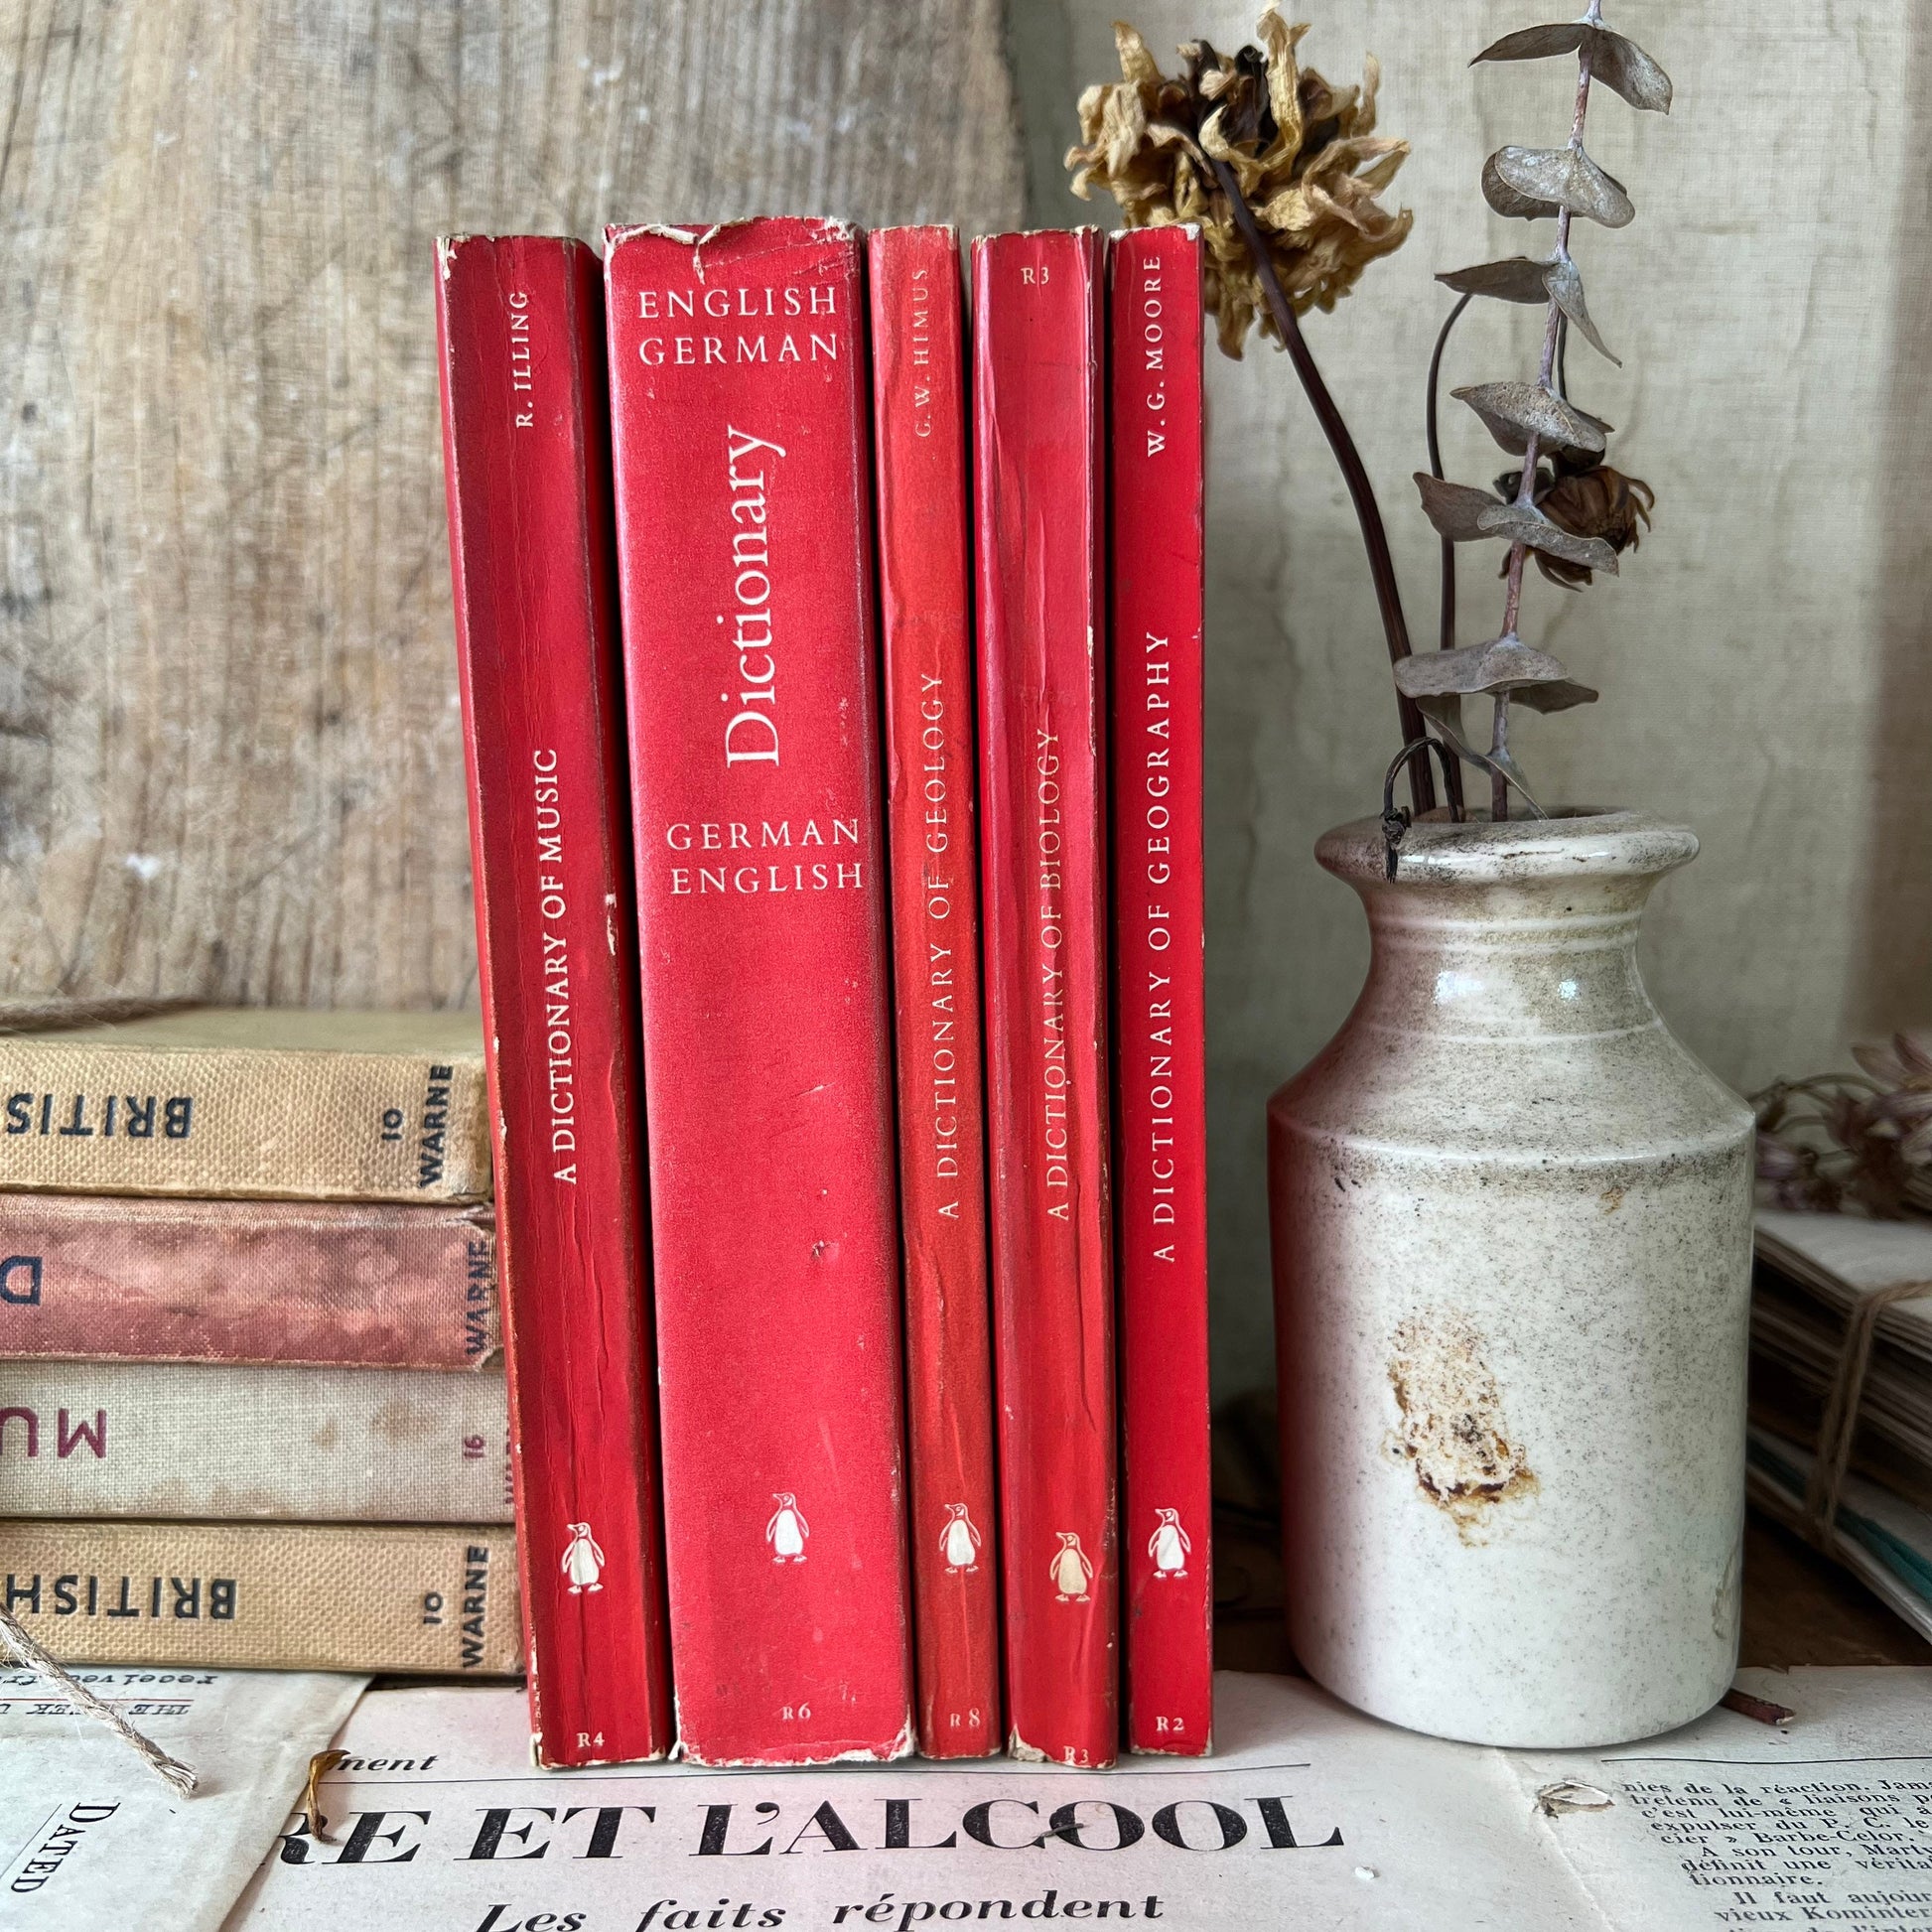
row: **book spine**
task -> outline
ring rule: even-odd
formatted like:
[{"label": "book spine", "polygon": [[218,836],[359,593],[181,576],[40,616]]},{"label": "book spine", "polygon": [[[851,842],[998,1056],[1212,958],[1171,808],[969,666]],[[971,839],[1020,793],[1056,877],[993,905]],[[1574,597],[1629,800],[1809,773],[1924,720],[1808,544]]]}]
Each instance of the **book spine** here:
[{"label": "book spine", "polygon": [[509,1528],[0,1520],[0,1575],[11,1615],[66,1664],[511,1676],[522,1667]]},{"label": "book spine", "polygon": [[958,239],[950,227],[889,228],[868,237],[897,1054],[900,1208],[903,1243],[907,1420],[919,1747],[929,1757],[972,1757],[1002,1746],[991,1340],[986,1219],[965,386]]},{"label": "book spine", "polygon": [[1100,575],[1101,282],[1099,237],[1086,230],[997,237],[974,243],[975,392],[981,795],[990,1147],[1010,1745],[1017,1756],[1103,1765],[1117,1753],[1118,1583],[1108,1119],[1104,724]]},{"label": "book spine", "polygon": [[0,1194],[0,1356],[164,1362],[272,1363],[456,1370],[492,1366],[500,1357],[493,1236],[483,1209]]},{"label": "book spine", "polygon": [[700,1763],[775,1764],[898,1756],[911,1748],[912,1711],[901,1489],[897,1271],[877,693],[873,663],[863,298],[859,241],[838,222],[772,218],[708,230],[613,229],[607,253],[618,510],[638,896],[673,1647],[681,1751]]},{"label": "book spine", "polygon": [[1212,1700],[1212,1623],[1206,1210],[1202,728],[1203,471],[1199,239],[1191,227],[1172,226],[1117,235],[1110,256],[1114,1006],[1118,1124],[1116,1149],[1127,1740],[1133,1750],[1197,1755],[1209,1749]]},{"label": "book spine", "polygon": [[0,1514],[507,1523],[510,1518],[506,1398],[501,1374],[452,1375],[432,1371],[35,1361],[0,1363]]},{"label": "book spine", "polygon": [[558,1767],[662,1756],[673,1742],[642,1164],[642,1094],[611,504],[601,264],[581,242],[470,236],[442,244],[439,279],[446,460],[490,1108],[494,1131],[532,1725],[538,1762]]},{"label": "book spine", "polygon": [[390,1201],[474,1201],[489,1195],[489,1166],[482,1055],[445,1060],[408,1052],[325,1052],[253,1047],[152,1047],[51,1035],[0,1035],[0,1188],[103,1194]]}]

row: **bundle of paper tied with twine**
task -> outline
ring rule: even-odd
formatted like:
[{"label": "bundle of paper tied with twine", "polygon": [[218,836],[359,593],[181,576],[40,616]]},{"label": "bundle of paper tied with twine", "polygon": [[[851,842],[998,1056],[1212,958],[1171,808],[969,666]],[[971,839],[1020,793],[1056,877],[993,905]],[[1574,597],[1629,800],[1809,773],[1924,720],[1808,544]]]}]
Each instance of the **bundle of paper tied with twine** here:
[{"label": "bundle of paper tied with twine", "polygon": [[[1443,542],[1440,649],[1414,652],[1376,495],[1342,414],[1321,376],[1297,320],[1311,308],[1331,310],[1375,260],[1400,247],[1413,226],[1409,210],[1390,211],[1379,201],[1408,154],[1410,144],[1375,132],[1379,69],[1370,57],[1361,87],[1337,87],[1296,58],[1307,27],[1289,25],[1271,3],[1256,27],[1260,44],[1224,56],[1203,40],[1181,46],[1181,72],[1166,75],[1134,28],[1115,25],[1122,79],[1088,88],[1078,104],[1083,141],[1067,154],[1076,194],[1108,189],[1131,226],[1193,222],[1204,238],[1204,306],[1217,317],[1221,348],[1236,357],[1253,323],[1285,345],[1338,463],[1361,527],[1396,686],[1402,742],[1383,787],[1391,873],[1412,813],[1393,808],[1394,778],[1407,765],[1414,814],[1437,806],[1430,755],[1441,760],[1450,817],[1462,819],[1461,762],[1490,774],[1492,818],[1507,818],[1512,788],[1535,816],[1543,816],[1508,743],[1511,703],[1548,713],[1595,700],[1597,693],[1518,635],[1525,561],[1532,556],[1551,583],[1579,591],[1635,547],[1655,501],[1650,487],[1604,461],[1609,424],[1578,406],[1569,390],[1566,349],[1572,328],[1614,362],[1587,309],[1570,242],[1574,216],[1621,227],[1634,216],[1628,194],[1584,150],[1583,137],[1591,84],[1599,81],[1636,109],[1667,111],[1672,83],[1654,59],[1602,23],[1597,0],[1581,20],[1530,27],[1483,49],[1476,64],[1575,56],[1578,75],[1570,141],[1552,150],[1506,145],[1488,158],[1480,187],[1491,209],[1510,218],[1555,220],[1555,242],[1547,258],[1510,257],[1438,276],[1459,298],[1443,325],[1429,368],[1425,410],[1430,472],[1415,475],[1422,505]],[[1445,480],[1437,429],[1437,389],[1445,345],[1474,296],[1546,308],[1537,379],[1483,383],[1453,391],[1518,465],[1487,490]],[[1505,605],[1498,636],[1456,646],[1454,545],[1486,539],[1505,542]],[[1488,697],[1493,709],[1486,750],[1465,734],[1460,707],[1466,697]]]},{"label": "bundle of paper tied with twine", "polygon": [[[1886,1042],[1854,1047],[1860,1071],[1776,1081],[1751,1097],[1757,1120],[1756,1168],[1761,1189],[1772,1205],[1789,1210],[1826,1213],[1851,1211],[1885,1220],[1932,1216],[1932,1037],[1900,1031]],[[1842,1490],[1858,1433],[1863,1393],[1879,1315],[1893,1304],[1932,1296],[1932,1280],[1905,1280],[1862,1294],[1850,1316],[1826,1399],[1799,1527],[1809,1540],[1829,1553]]]},{"label": "bundle of paper tied with twine", "polygon": [[1878,1317],[1893,1304],[1932,1296],[1932,1280],[1906,1280],[1862,1294],[1848,1319],[1845,1337],[1827,1395],[1797,1527],[1810,1543],[1829,1556],[1836,1556],[1835,1533],[1840,1502],[1858,1432],[1865,1375],[1870,1362]]}]

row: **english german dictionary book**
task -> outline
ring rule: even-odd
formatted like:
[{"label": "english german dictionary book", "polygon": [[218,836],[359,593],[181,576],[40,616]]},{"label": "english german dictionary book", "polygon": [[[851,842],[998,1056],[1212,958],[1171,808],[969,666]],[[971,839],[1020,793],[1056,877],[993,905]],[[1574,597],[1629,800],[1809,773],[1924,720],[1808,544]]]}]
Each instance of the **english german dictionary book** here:
[{"label": "english german dictionary book", "polygon": [[615,455],[636,868],[672,1638],[680,1751],[703,1764],[781,1764],[897,1757],[912,1749],[914,1731],[901,1446],[898,1274],[885,845],[873,604],[862,242],[837,221],[779,217],[714,226],[614,228],[606,251]]}]

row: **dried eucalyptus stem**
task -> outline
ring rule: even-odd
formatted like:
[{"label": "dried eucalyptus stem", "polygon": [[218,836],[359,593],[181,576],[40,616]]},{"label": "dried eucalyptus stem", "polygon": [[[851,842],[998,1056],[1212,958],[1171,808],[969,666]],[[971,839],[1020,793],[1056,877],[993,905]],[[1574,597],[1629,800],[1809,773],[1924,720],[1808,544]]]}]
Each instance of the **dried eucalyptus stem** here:
[{"label": "dried eucalyptus stem", "polygon": [[[1611,469],[1604,460],[1609,425],[1573,404],[1561,364],[1570,326],[1614,361],[1590,319],[1570,245],[1573,219],[1581,214],[1614,229],[1635,217],[1628,194],[1586,151],[1583,139],[1592,83],[1605,85],[1638,110],[1668,111],[1672,90],[1668,76],[1641,48],[1601,24],[1601,0],[1591,0],[1583,18],[1522,29],[1483,49],[1478,64],[1575,56],[1577,76],[1571,136],[1562,149],[1503,146],[1484,163],[1481,192],[1495,213],[1527,220],[1555,217],[1556,245],[1547,260],[1516,256],[1438,276],[1465,301],[1474,295],[1543,307],[1545,323],[1536,380],[1485,383],[1454,391],[1520,466],[1488,491],[1444,480],[1434,427],[1436,364],[1432,364],[1429,400],[1432,473],[1415,475],[1423,507],[1446,544],[1493,539],[1508,543],[1503,621],[1499,634],[1487,643],[1453,647],[1453,566],[1444,568],[1445,649],[1398,665],[1394,676],[1458,756],[1490,771],[1492,818],[1509,817],[1511,787],[1541,817],[1510,747],[1510,724],[1515,705],[1547,712],[1594,701],[1596,692],[1571,678],[1556,657],[1524,643],[1519,633],[1525,567],[1533,554],[1543,575],[1572,589],[1587,586],[1596,571],[1616,573],[1618,552],[1633,547],[1654,500],[1648,486]],[[1488,754],[1479,758],[1463,736],[1461,705],[1467,697],[1488,697],[1494,709]]]},{"label": "dried eucalyptus stem", "polygon": [[[1520,540],[1512,545],[1508,559],[1502,640],[1516,640],[1524,571],[1530,546]],[[1591,80],[1590,46],[1587,39],[1578,52],[1579,72],[1570,145],[1572,152],[1581,155]],[[1548,304],[1539,372],[1539,386],[1552,391],[1563,311],[1553,295]],[[1542,437],[1532,428],[1527,437],[1516,503],[1521,508],[1533,508]],[[1491,759],[1507,761],[1510,692],[1506,689],[1495,693],[1491,749]],[[1573,210],[1566,205],[1558,209],[1552,262],[1573,265],[1569,247]],[[1507,820],[1509,782],[1501,771],[1491,770],[1491,820]],[[1601,0],[1591,0],[1584,20],[1590,25],[1600,25]]]}]

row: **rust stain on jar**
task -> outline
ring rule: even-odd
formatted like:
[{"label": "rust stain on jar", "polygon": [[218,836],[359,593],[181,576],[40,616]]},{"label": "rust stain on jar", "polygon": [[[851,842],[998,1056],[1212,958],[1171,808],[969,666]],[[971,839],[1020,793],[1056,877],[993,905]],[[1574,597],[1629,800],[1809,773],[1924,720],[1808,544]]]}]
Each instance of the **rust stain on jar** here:
[{"label": "rust stain on jar", "polygon": [[1482,1542],[1497,1505],[1536,1493],[1538,1482],[1521,1448],[1510,1440],[1497,1379],[1484,1358],[1481,1336],[1468,1316],[1443,1311],[1408,1317],[1394,1329],[1388,1375],[1403,1422],[1388,1440],[1389,1452],[1411,1463],[1424,1496],[1450,1517],[1463,1543]]}]

